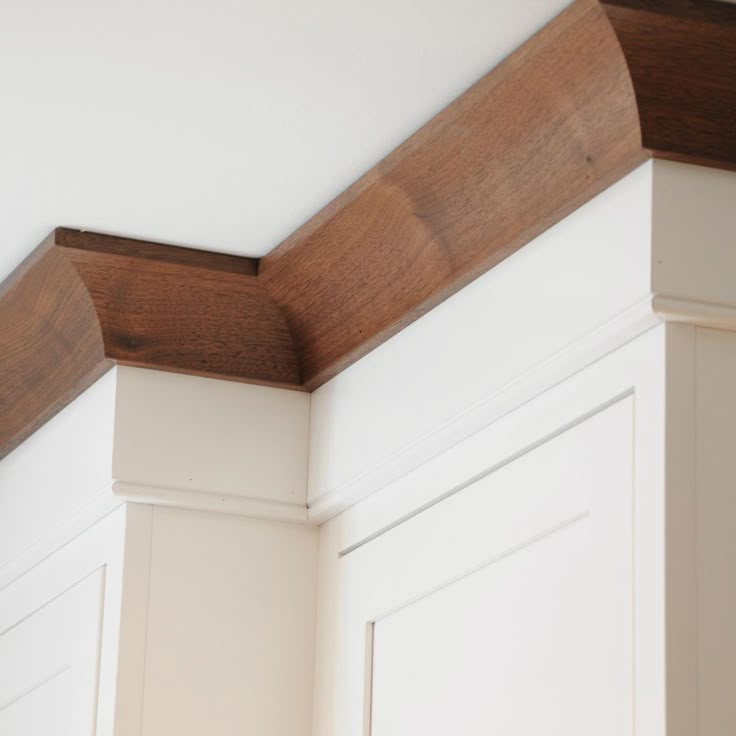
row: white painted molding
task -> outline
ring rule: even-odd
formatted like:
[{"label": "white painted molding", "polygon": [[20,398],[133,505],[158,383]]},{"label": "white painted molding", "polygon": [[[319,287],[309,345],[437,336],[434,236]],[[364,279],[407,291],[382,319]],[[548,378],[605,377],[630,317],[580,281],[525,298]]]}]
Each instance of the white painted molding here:
[{"label": "white painted molding", "polygon": [[0,589],[19,578],[126,501],[298,523],[307,521],[306,488],[309,409],[310,395],[301,392],[117,366],[0,462]]},{"label": "white painted molding", "polygon": [[306,523],[308,519],[306,504],[302,503],[244,497],[239,495],[225,494],[204,490],[151,485],[121,481],[114,481],[112,488],[115,496],[122,500],[133,502],[192,510],[230,514],[258,519],[298,523]]},{"label": "white painted molding", "polygon": [[662,322],[671,322],[736,331],[736,307],[728,304],[718,304],[660,294],[652,294],[590,332],[450,419],[346,482],[327,490],[309,504],[309,521],[320,524],[425,463],[442,451],[469,437],[585,367],[591,364]]},{"label": "white painted molding", "polygon": [[652,163],[646,163],[361,359],[312,394],[308,502],[321,519],[326,504],[320,497],[338,494],[342,489],[425,440],[428,435],[441,435],[443,427],[461,417],[540,365],[613,322],[628,320],[621,315],[644,301],[644,314],[651,295],[651,221]]},{"label": "white painted molding", "polygon": [[654,295],[652,302],[653,309],[663,320],[721,329],[731,331],[736,331],[736,307],[728,304],[718,304],[663,295]]},{"label": "white painted molding", "polygon": [[64,520],[45,536],[30,545],[0,567],[0,591],[25,574],[87,530],[123,503],[121,499],[115,498],[107,488],[95,496],[70,517]]},{"label": "white painted molding", "polygon": [[[245,502],[260,501],[303,506],[306,501],[306,488],[310,395],[302,392],[222,380],[129,367],[119,367],[116,402],[114,448],[112,476],[114,480],[138,486],[182,490],[180,497],[192,499],[207,493]],[[158,494],[162,498],[171,494]]]},{"label": "white painted molding", "polygon": [[309,519],[316,523],[321,523],[420,466],[448,448],[471,436],[577,372],[647,331],[663,321],[652,311],[652,296],[634,305],[600,327],[592,331],[497,390],[492,392],[448,421],[344,484],[331,489],[309,505]]},{"label": "white painted molding", "polygon": [[667,320],[736,331],[736,207],[736,173],[656,160],[642,166],[316,391],[312,399],[308,501],[311,519],[320,522],[359,501],[578,370],[660,322]]},{"label": "white painted molding", "polygon": [[113,368],[0,462],[0,588],[39,562],[107,513],[117,503],[110,493],[117,369]]},{"label": "white painted molding", "polygon": [[736,202],[736,173],[698,166],[659,160],[654,165],[652,178],[651,289],[653,293],[698,303],[736,306]]},{"label": "white painted molding", "polygon": [[736,194],[736,174],[665,162],[647,163],[329,382],[313,394],[126,367],[116,368],[0,463],[0,512],[7,530],[0,539],[0,586],[123,501],[207,511],[288,522],[318,524],[374,493],[665,320],[736,331],[735,255],[736,209],[727,206]]},{"label": "white painted molding", "polygon": [[[49,534],[26,548],[0,566],[0,589],[23,574],[125,501],[286,522],[319,524],[425,463],[443,450],[471,436],[578,371],[616,349],[662,321],[681,322],[736,331],[736,308],[664,295],[651,295],[536,366],[435,429],[344,484],[331,489],[310,506],[298,501],[293,502],[222,492],[215,488],[189,488],[149,483],[145,481],[115,480],[51,530]],[[63,489],[56,489],[53,493],[64,493]]]}]

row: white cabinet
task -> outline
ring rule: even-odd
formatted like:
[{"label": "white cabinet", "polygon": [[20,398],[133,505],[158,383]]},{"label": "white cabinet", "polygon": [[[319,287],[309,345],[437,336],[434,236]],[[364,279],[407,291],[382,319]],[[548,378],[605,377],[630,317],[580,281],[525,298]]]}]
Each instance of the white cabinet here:
[{"label": "white cabinet", "polygon": [[310,736],[318,528],[305,523],[308,394],[122,367],[112,371],[0,463],[0,736],[52,735],[87,736],[235,735],[248,731],[276,736]]},{"label": "white cabinet", "polygon": [[0,634],[0,662],[8,664],[0,669],[0,733],[16,736],[93,734],[95,727],[104,573],[100,568],[19,621]]},{"label": "white cabinet", "polygon": [[[521,736],[532,733],[568,736],[631,734],[633,726],[632,489],[632,397],[628,397],[539,446],[342,559],[343,573],[364,593],[361,616],[372,626],[371,735],[378,736],[461,733],[470,736],[493,733]],[[358,637],[364,633],[365,622],[351,619],[345,622]]]},{"label": "white cabinet", "polygon": [[125,530],[125,508],[119,508],[0,590],[0,733],[4,736],[34,736],[41,734],[72,736],[111,733],[114,716]]},{"label": "white cabinet", "polygon": [[267,522],[225,515],[150,507],[152,528],[144,680],[145,688],[140,729],[130,732],[144,736],[199,736],[203,734],[238,736],[246,732],[275,736],[309,736],[312,691],[315,572],[317,530],[309,526]]},{"label": "white cabinet", "polygon": [[397,736],[401,735],[732,736],[736,731],[736,440],[736,291],[733,287],[733,211],[721,212],[736,193],[736,176],[656,161],[647,164],[312,394],[126,368],[112,372],[0,463],[0,735],[190,736]]},{"label": "white cabinet", "polygon": [[123,504],[0,590],[0,736],[198,736],[204,733],[234,736],[247,728],[274,736],[308,736],[311,726],[315,576],[317,532],[313,527],[139,504]]},{"label": "white cabinet", "polygon": [[315,735],[376,736],[504,733],[510,736],[540,733],[576,736],[662,732],[665,693],[662,543],[663,474],[666,332],[664,327],[653,330],[323,525]]}]

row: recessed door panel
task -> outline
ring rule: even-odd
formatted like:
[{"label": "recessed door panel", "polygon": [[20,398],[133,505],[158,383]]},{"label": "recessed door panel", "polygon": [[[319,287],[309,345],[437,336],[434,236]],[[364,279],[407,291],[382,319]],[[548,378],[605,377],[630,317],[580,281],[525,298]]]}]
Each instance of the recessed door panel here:
[{"label": "recessed door panel", "polygon": [[30,613],[0,634],[0,735],[5,736],[91,736],[95,731],[102,605],[104,588],[104,570],[100,568],[37,610]]},{"label": "recessed door panel", "polygon": [[633,397],[627,395],[529,448],[427,509],[344,555],[340,572],[346,601],[344,650],[350,733],[374,736],[434,735],[573,736],[624,736],[632,733],[634,720],[633,479]]}]

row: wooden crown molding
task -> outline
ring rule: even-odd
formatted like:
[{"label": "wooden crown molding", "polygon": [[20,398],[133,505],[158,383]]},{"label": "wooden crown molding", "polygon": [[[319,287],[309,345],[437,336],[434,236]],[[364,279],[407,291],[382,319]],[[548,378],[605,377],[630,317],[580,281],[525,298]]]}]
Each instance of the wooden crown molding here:
[{"label": "wooden crown molding", "polygon": [[117,361],[132,365],[313,390],[652,156],[736,170],[736,6],[705,0],[578,0],[261,261],[59,229],[0,288],[0,457],[9,451]]},{"label": "wooden crown molding", "polygon": [[297,358],[287,324],[257,278],[257,260],[223,255],[58,228],[0,287],[0,458],[11,450],[91,384],[115,363],[293,387],[301,386]]},{"label": "wooden crown molding", "polygon": [[736,169],[736,7],[720,3],[680,0],[578,0],[261,261],[260,275],[285,314],[296,340],[306,387],[315,388],[579,207],[651,156]]}]

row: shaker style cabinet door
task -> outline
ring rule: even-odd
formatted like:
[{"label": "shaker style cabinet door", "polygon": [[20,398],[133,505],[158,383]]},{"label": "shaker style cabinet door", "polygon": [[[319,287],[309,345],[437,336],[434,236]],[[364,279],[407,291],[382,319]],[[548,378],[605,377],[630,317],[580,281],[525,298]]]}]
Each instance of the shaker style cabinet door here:
[{"label": "shaker style cabinet door", "polygon": [[0,634],[0,734],[7,736],[89,736],[95,733],[102,609],[104,588],[104,569],[100,568],[35,610],[30,612]]},{"label": "shaker style cabinet door", "polygon": [[363,545],[344,554],[338,565],[344,604],[341,644],[347,669],[351,736],[402,736],[406,734],[484,736],[488,734],[566,736],[626,736],[634,724],[633,505],[634,397],[626,396],[500,466]]}]

